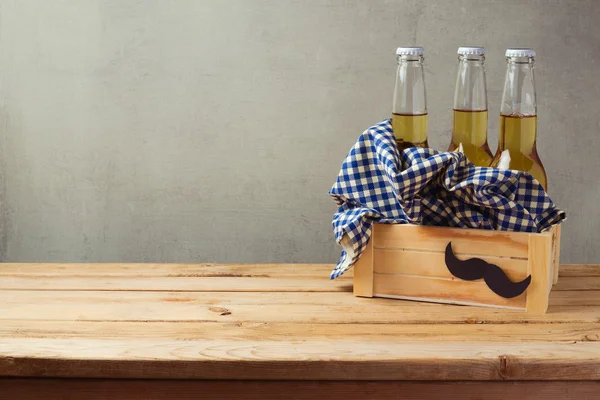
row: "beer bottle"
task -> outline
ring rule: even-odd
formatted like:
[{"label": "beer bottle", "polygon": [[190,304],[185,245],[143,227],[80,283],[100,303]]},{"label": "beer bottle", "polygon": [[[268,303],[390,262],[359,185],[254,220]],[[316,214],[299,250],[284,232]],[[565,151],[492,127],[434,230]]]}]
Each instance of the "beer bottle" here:
[{"label": "beer bottle", "polygon": [[456,151],[462,142],[464,153],[472,163],[478,166],[489,166],[493,158],[492,153],[488,146],[487,137],[488,113],[486,80],[484,63],[485,59],[485,49],[481,47],[459,47],[457,52],[458,56],[458,70],[454,98],[452,139],[448,151]]},{"label": "beer bottle", "polygon": [[399,47],[396,52],[398,64],[393,103],[392,126],[397,143],[400,150],[412,147],[428,147],[428,122],[423,65],[424,57],[424,49],[420,47]]},{"label": "beer bottle", "polygon": [[536,149],[537,122],[537,107],[534,74],[534,61],[535,53],[534,49],[513,48],[506,51],[506,57],[507,67],[501,105],[498,150],[490,166],[497,167],[502,151],[508,149],[510,154],[510,169],[520,170],[528,172],[536,178],[547,191],[547,176]]}]

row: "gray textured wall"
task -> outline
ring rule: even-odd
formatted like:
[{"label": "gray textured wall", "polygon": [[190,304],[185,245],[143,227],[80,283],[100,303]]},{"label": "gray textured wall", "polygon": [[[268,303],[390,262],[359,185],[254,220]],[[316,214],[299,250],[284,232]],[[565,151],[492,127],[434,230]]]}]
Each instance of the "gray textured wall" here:
[{"label": "gray textured wall", "polygon": [[[551,195],[570,216],[563,232],[563,262],[600,262],[600,247],[597,243],[600,214],[600,99],[600,2],[592,0],[532,1],[424,1],[128,0],[0,0],[0,258],[7,261],[109,261],[334,262],[339,253],[331,238],[330,220],[335,207],[326,194],[349,147],[364,128],[390,115],[395,66],[394,49],[399,45],[423,45],[426,50],[431,146],[444,149],[449,138],[457,45],[482,44],[488,49],[488,87],[492,114],[498,111],[504,72],[504,48],[517,45],[533,47],[538,51],[537,70],[540,121],[538,147],[548,172]],[[491,147],[497,146],[497,118],[491,118]]]}]

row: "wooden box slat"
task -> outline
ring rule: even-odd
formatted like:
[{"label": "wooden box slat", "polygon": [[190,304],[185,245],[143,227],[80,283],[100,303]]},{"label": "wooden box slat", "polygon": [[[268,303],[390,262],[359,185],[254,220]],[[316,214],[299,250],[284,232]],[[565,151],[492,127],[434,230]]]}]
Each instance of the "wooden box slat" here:
[{"label": "wooden box slat", "polygon": [[397,249],[416,249],[424,251],[443,251],[451,240],[455,254],[461,254],[477,256],[485,255],[494,256],[500,255],[506,257],[528,259],[529,233],[458,228],[438,227],[402,224],[375,224],[372,237],[374,248]]},{"label": "wooden box slat", "polygon": [[[419,264],[419,275],[435,277],[450,278],[454,278],[448,270],[445,263],[445,252],[440,252],[389,249],[374,249],[374,272],[388,274],[406,274],[410,275],[414,274],[414,266]],[[509,278],[514,281],[519,281],[527,278],[527,260],[488,256],[476,256],[489,263],[497,265],[502,268]],[[458,257],[464,258],[468,258],[471,256],[455,252]]]},{"label": "wooden box slat", "polygon": [[438,278],[431,278],[413,275],[397,275],[375,274],[374,283],[374,297],[383,297],[437,302],[466,305],[493,306],[525,310],[525,294],[511,299],[506,299],[493,293],[482,281],[466,281]]}]

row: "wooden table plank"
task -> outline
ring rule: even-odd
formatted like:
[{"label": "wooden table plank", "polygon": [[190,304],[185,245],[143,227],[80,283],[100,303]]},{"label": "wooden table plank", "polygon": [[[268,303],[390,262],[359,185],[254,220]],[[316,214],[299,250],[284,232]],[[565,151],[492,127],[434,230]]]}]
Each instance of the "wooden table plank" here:
[{"label": "wooden table plank", "polygon": [[[193,264],[97,263],[0,263],[0,276],[24,277],[28,276],[39,277],[90,277],[94,276],[137,277],[289,277],[302,276],[328,279],[329,275],[334,266],[333,264],[219,264],[213,263]],[[561,264],[560,269],[560,277],[600,277],[600,264]],[[352,279],[352,270],[351,270],[337,279]]]},{"label": "wooden table plank", "polygon": [[512,398],[522,400],[564,400],[575,399],[580,400],[597,398],[600,387],[600,382],[538,382],[454,382],[358,381],[354,382],[294,381],[188,380],[139,380],[79,379],[62,380],[56,379],[10,379],[0,379],[0,400],[38,400],[42,392],[44,400],[103,400],[107,399],[134,400],[142,399],[149,400],[198,400],[200,392],[202,400],[244,399],[251,400],[262,400],[281,399],[283,393],[290,393],[286,398],[300,400],[326,399],[331,400],[363,400],[367,399],[388,400],[408,399],[419,400],[438,400],[442,392],[444,400],[460,400],[481,399],[484,392],[486,400],[504,400]]},{"label": "wooden table plank", "polygon": [[444,305],[387,299],[359,298],[347,293],[315,293],[311,292],[269,293],[240,292],[234,293],[112,292],[58,291],[0,291],[0,319],[57,320],[162,321],[262,322],[273,322],[352,323],[428,323],[433,324],[478,322],[489,323],[552,323],[597,322],[600,318],[600,306],[568,305],[574,303],[599,303],[600,291],[570,292],[557,292],[552,294],[551,305],[547,314],[537,315],[515,310]]},{"label": "wooden table plank", "polygon": [[556,285],[552,289],[553,291],[574,290],[580,291],[591,290],[600,290],[600,277],[581,277],[567,276],[565,277],[560,277]]},{"label": "wooden table plank", "polygon": [[244,399],[251,400],[280,400],[283,393],[289,393],[286,398],[300,400],[326,399],[331,400],[363,400],[367,399],[388,400],[408,399],[419,400],[438,400],[443,392],[443,400],[469,400],[473,399],[504,400],[512,398],[522,400],[565,400],[574,399],[581,400],[597,398],[600,387],[600,382],[573,381],[493,382],[425,382],[403,381],[255,381],[229,380],[142,380],[72,379],[68,380],[50,379],[10,379],[0,379],[0,400],[39,400],[42,392],[44,400],[103,400],[111,398],[121,400],[173,400],[197,400],[201,396],[202,400]]},{"label": "wooden table plank", "polygon": [[561,264],[559,271],[560,277],[576,277],[593,276],[597,277],[600,276],[600,264]]},{"label": "wooden table plank", "polygon": [[352,292],[352,281],[347,279],[343,280],[330,280],[324,276],[320,278],[310,277],[179,277],[106,277],[102,276],[94,277],[22,277],[0,276],[0,290],[61,290],[96,291],[164,291],[199,292]]},{"label": "wooden table plank", "polygon": [[379,342],[425,342],[448,341],[460,342],[468,338],[469,342],[600,342],[600,322],[591,323],[547,324],[532,323],[522,324],[442,324],[435,326],[431,324],[343,324],[299,322],[198,322],[176,321],[172,322],[154,321],[149,322],[115,321],[69,321],[37,320],[2,320],[0,326],[0,343],[2,338],[97,339],[170,339],[188,341],[221,339],[265,341],[288,341],[292,338],[302,341],[338,338],[360,342],[374,341]]},{"label": "wooden table plank", "polygon": [[[218,264],[214,263],[188,264],[116,263],[0,263],[0,276],[27,277],[103,277],[230,277],[311,277],[328,279],[330,271],[334,268],[334,264]],[[351,279],[352,275],[350,271],[338,279]]]},{"label": "wooden table plank", "polygon": [[[279,277],[273,276],[256,276],[246,275],[237,277],[223,276],[164,277],[158,276],[118,276],[114,275],[83,276],[61,275],[37,276],[27,275],[21,276],[9,275],[0,275],[0,290],[45,290],[112,291],[170,291],[193,292],[343,292],[352,292],[352,279],[329,280],[326,275],[320,276],[291,275]],[[600,277],[561,277],[557,285],[553,286],[553,291],[575,291],[600,290]],[[391,280],[395,275],[390,275]]]},{"label": "wooden table plank", "polygon": [[234,377],[238,379],[299,380],[317,380],[325,377],[329,380],[506,380],[600,380],[600,342],[556,343],[520,343],[392,342],[360,342],[338,338],[323,340],[300,341],[291,337],[289,341],[215,340],[182,341],[153,339],[120,340],[76,339],[72,340],[4,338],[0,344],[0,376],[16,376],[98,378],[185,379],[221,379]]}]

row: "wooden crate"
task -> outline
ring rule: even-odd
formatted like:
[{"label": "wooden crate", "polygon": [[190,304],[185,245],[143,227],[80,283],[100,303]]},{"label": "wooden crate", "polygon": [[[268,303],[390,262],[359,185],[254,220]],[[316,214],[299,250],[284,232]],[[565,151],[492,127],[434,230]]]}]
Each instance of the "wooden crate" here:
[{"label": "wooden crate", "polygon": [[[548,307],[549,294],[558,277],[560,242],[560,224],[543,233],[531,233],[390,224],[375,224],[368,246],[354,268],[354,295],[365,297],[382,297],[444,303],[518,309],[534,313],[545,313]],[[476,257],[499,266],[512,281],[521,281],[531,274],[531,283],[523,294],[509,299],[499,296],[490,290],[482,279],[474,281],[465,281],[452,276],[445,263],[445,249],[450,241],[455,254],[460,260]]]}]

